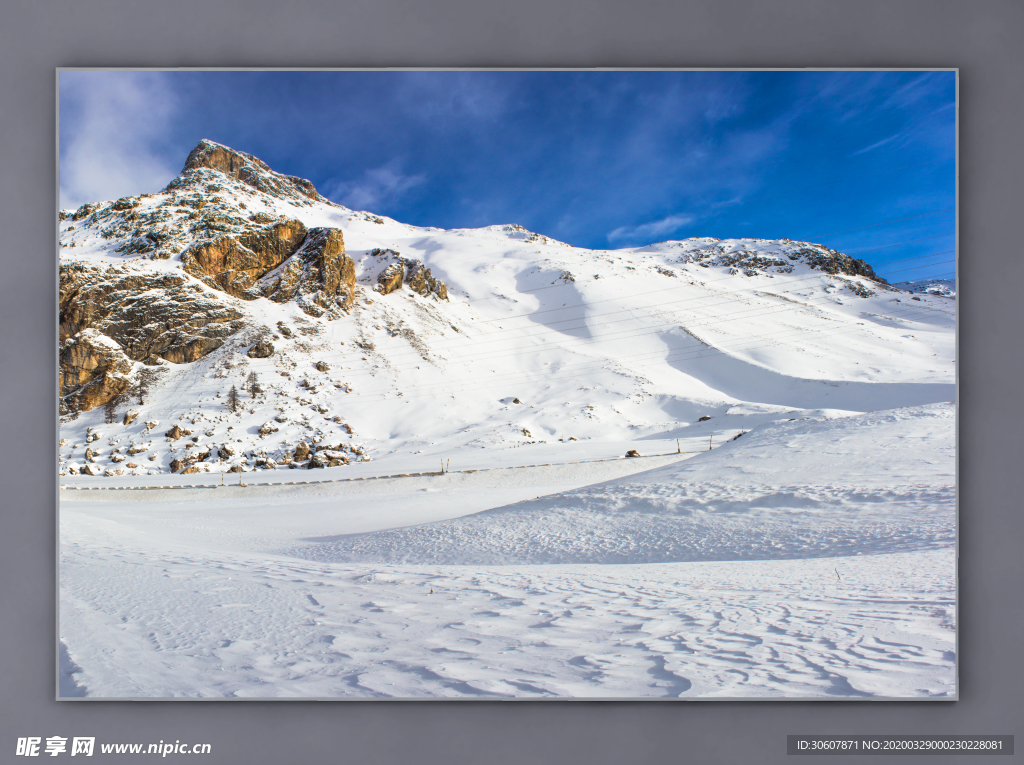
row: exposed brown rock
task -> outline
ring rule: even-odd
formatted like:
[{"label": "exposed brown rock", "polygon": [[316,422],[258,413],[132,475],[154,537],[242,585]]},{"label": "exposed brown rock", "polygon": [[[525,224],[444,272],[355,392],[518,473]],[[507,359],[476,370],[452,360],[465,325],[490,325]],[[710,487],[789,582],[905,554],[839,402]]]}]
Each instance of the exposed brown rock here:
[{"label": "exposed brown rock", "polygon": [[79,263],[67,263],[60,266],[60,288],[61,394],[70,408],[85,410],[104,404],[112,397],[124,393],[130,385],[131,362],[158,357],[176,363],[189,363],[217,348],[243,325],[241,313],[215,298],[183,274],[143,273],[120,267],[106,268]]},{"label": "exposed brown rock", "polygon": [[263,337],[247,352],[247,356],[251,358],[267,358],[271,356],[275,353],[275,349],[273,345],[267,337]]},{"label": "exposed brown rock", "polygon": [[232,473],[241,473],[246,471],[243,466],[236,464],[231,467],[227,472]]},{"label": "exposed brown rock", "polygon": [[270,195],[283,199],[302,200],[306,199],[333,204],[317,192],[313,184],[308,180],[275,172],[266,164],[252,155],[234,150],[203,138],[190,154],[179,177],[169,185],[167,189],[178,188],[188,185],[192,175],[205,169],[217,171]]},{"label": "exposed brown rock", "polygon": [[406,283],[410,290],[422,295],[427,295],[431,290],[431,283],[430,270],[426,268],[423,263],[416,261],[409,265],[408,271],[406,279]]},{"label": "exposed brown rock", "polygon": [[128,410],[125,414],[123,420],[123,424],[126,426],[132,424],[138,417],[140,413],[136,410]]},{"label": "exposed brown rock", "polygon": [[401,264],[393,263],[385,268],[377,277],[378,285],[375,289],[382,294],[386,295],[398,290],[403,286],[404,272],[404,268]]},{"label": "exposed brown rock", "polygon": [[117,200],[112,204],[112,208],[117,211],[123,211],[138,207],[140,199],[132,197],[126,197]]},{"label": "exposed brown rock", "polygon": [[338,449],[330,448],[318,452],[318,454],[331,463],[338,463],[336,464],[331,464],[328,466],[337,466],[337,464],[349,464],[349,459],[347,455]]},{"label": "exposed brown rock", "polygon": [[267,272],[275,268],[288,258],[306,238],[306,227],[299,220],[287,220],[243,234],[223,236],[209,241],[202,241],[192,245],[181,254],[182,268],[211,286],[243,299],[255,299],[261,296],[260,291],[254,289],[257,280]]},{"label": "exposed brown rock", "polygon": [[176,458],[171,460],[170,464],[170,468],[171,472],[175,473],[179,471],[183,468],[185,463],[179,459]]},{"label": "exposed brown rock", "polygon": [[182,475],[189,474],[193,474],[203,472],[203,469],[199,466],[194,464],[187,467],[183,470],[181,472]]},{"label": "exposed brown rock", "polygon": [[72,220],[76,222],[85,218],[92,214],[101,207],[99,203],[86,203],[79,207],[72,216]]},{"label": "exposed brown rock", "polygon": [[276,302],[287,302],[294,299],[307,315],[318,316],[338,308],[347,309],[351,306],[356,282],[354,262],[345,252],[342,230],[334,228],[315,228],[310,230],[303,244],[286,262],[263,277],[260,281],[259,288],[263,294]]},{"label": "exposed brown rock", "polygon": [[294,461],[302,461],[308,458],[310,454],[310,448],[308,444],[304,442],[300,442],[296,447],[294,451]]},{"label": "exposed brown rock", "polygon": [[315,367],[318,371],[326,373],[330,370],[330,365],[326,362],[321,360],[316,363]]},{"label": "exposed brown rock", "polygon": [[626,454],[625,456],[629,458],[641,457],[641,456],[637,450],[629,450]]},{"label": "exposed brown rock", "polygon": [[172,428],[165,433],[165,437],[172,441],[176,440],[181,437],[188,434],[189,432],[181,428],[176,423]]},{"label": "exposed brown rock", "polygon": [[94,329],[87,329],[62,342],[60,357],[60,388],[63,402],[69,410],[86,411],[123,395],[130,386],[129,376],[132,370],[132,362],[118,343]]},{"label": "exposed brown rock", "polygon": [[431,271],[419,260],[409,260],[405,262],[407,268],[406,283],[409,289],[425,297],[435,293],[439,299],[448,300],[446,284],[432,276]]}]

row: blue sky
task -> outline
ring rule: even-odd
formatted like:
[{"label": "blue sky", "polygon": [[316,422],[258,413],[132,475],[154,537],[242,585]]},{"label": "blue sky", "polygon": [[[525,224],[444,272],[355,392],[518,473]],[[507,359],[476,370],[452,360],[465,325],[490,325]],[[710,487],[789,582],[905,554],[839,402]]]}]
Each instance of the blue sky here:
[{"label": "blue sky", "polygon": [[91,71],[60,74],[60,135],[61,207],[159,190],[179,172],[189,151],[203,137],[258,156],[276,170],[311,179],[323,195],[346,206],[373,211],[411,224],[456,228],[512,223],[580,247],[613,248],[695,236],[785,238],[818,242],[866,260],[891,281],[952,276],[955,241],[955,73],[946,71],[862,72],[259,72]]}]

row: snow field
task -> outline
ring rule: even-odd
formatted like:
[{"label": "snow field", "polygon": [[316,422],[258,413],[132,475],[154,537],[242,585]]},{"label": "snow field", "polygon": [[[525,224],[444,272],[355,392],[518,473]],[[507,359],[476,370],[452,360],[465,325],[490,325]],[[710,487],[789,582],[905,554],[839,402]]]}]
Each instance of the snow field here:
[{"label": "snow field", "polygon": [[583,566],[443,567],[333,565],[229,553],[216,557],[165,549],[156,564],[139,550],[77,548],[72,543],[61,605],[63,631],[81,671],[71,677],[81,693],[103,697],[509,698],[696,697],[950,697],[955,687],[955,593],[949,571],[955,563],[952,549],[889,555],[796,560]]},{"label": "snow field", "polygon": [[105,697],[507,698],[511,697],[948,698],[955,693],[954,407],[942,404],[865,414],[771,421],[718,449],[644,470],[637,460],[306,486],[234,488],[214,505],[203,499],[213,490],[119,491],[63,493],[61,524],[61,633],[66,649],[65,693]]}]

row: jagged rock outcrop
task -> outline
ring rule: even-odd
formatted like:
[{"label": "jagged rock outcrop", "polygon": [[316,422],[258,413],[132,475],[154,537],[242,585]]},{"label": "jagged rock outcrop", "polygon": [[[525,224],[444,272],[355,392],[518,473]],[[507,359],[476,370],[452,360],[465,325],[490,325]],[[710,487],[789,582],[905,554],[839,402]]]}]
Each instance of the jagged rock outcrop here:
[{"label": "jagged rock outcrop", "polygon": [[62,343],[87,328],[93,328],[115,341],[132,360],[142,361],[154,356],[176,363],[191,362],[216,348],[243,326],[241,313],[210,294],[183,275],[168,273],[148,273],[117,268],[105,268],[70,262],[60,267],[60,338]]},{"label": "jagged rock outcrop", "polygon": [[435,293],[439,299],[448,300],[447,287],[443,282],[433,277],[430,270],[420,260],[406,260],[407,269],[406,280],[409,289],[425,297]]},{"label": "jagged rock outcrop", "polygon": [[253,347],[248,350],[247,355],[250,358],[268,358],[274,354],[275,348],[268,337],[262,337]]},{"label": "jagged rock outcrop", "polygon": [[[732,273],[741,273],[747,276],[766,274],[786,274],[794,272],[794,263],[804,262],[812,268],[829,274],[866,277],[880,285],[887,285],[886,281],[875,274],[871,266],[863,260],[854,258],[819,244],[813,244],[782,239],[778,241],[779,245],[775,252],[767,252],[763,250],[731,247],[710,239],[707,246],[692,250],[681,258],[679,262],[693,262],[703,267],[728,267]],[[863,297],[871,292],[853,287],[853,291]],[[766,240],[752,240],[759,243]]]},{"label": "jagged rock outcrop", "polygon": [[391,263],[377,276],[378,286],[374,289],[385,295],[389,294],[401,288],[404,282],[404,268],[402,264],[398,263]]},{"label": "jagged rock outcrop", "polygon": [[254,288],[258,279],[287,259],[306,239],[306,227],[298,220],[285,220],[249,233],[235,236],[224,236],[208,241],[196,242],[181,254],[182,268],[188,273],[201,279],[210,286],[242,299],[252,300],[261,297],[262,293]]},{"label": "jagged rock outcrop", "polygon": [[84,411],[103,404],[113,396],[123,394],[129,387],[133,360],[151,363],[161,358],[176,363],[192,362],[219,347],[243,326],[241,313],[210,294],[186,276],[173,273],[148,273],[128,267],[102,267],[71,261],[60,266],[59,320],[61,393],[65,409]]},{"label": "jagged rock outcrop", "polygon": [[60,372],[61,414],[73,411],[84,411],[102,405],[113,398],[122,396],[131,385],[132,361],[117,342],[95,329],[87,328],[62,342],[59,360]]},{"label": "jagged rock outcrop", "polygon": [[269,195],[282,199],[303,202],[307,200],[329,204],[334,204],[317,193],[314,185],[308,180],[275,172],[264,162],[249,154],[237,151],[207,139],[202,139],[189,155],[180,175],[166,187],[165,191],[181,188],[196,180],[196,176],[206,170],[216,171]]},{"label": "jagged rock outcrop", "polygon": [[811,267],[833,275],[842,274],[865,277],[881,284],[887,284],[886,280],[876,275],[872,268],[866,261],[854,258],[821,245],[798,249],[787,256],[792,260],[800,258],[805,260]]},{"label": "jagged rock outcrop", "polygon": [[435,295],[442,300],[448,300],[447,287],[442,281],[433,277],[430,270],[421,261],[402,257],[396,251],[376,249],[369,254],[378,261],[378,267],[383,267],[377,273],[374,290],[384,295],[390,294],[406,286],[412,291],[425,297]]},{"label": "jagged rock outcrop", "polygon": [[187,435],[191,432],[183,429],[178,425],[176,424],[164,434],[169,441],[173,441]]},{"label": "jagged rock outcrop", "polygon": [[259,281],[259,291],[276,302],[287,302],[294,299],[306,314],[317,317],[340,308],[347,310],[352,304],[356,279],[354,262],[346,253],[341,229],[332,228],[315,228],[310,230],[298,250],[277,268],[268,273]]}]

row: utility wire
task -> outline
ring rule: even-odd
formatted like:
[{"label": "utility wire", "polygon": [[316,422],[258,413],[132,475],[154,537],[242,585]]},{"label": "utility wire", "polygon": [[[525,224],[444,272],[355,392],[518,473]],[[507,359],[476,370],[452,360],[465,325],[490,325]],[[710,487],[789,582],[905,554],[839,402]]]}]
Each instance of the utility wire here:
[{"label": "utility wire", "polygon": [[[606,326],[608,322],[596,324],[592,321],[597,317],[606,317],[624,313],[633,314],[638,311],[648,311],[694,301],[704,301],[716,299],[715,303],[702,305],[695,309],[703,311],[719,306],[740,302],[746,305],[747,295],[737,290],[717,294],[699,295],[683,300],[644,306],[638,306],[589,316],[584,319],[578,317],[517,327],[494,330],[470,339],[468,342],[442,349],[460,353],[460,358],[472,360],[490,359],[492,354],[504,355],[512,351],[540,352],[545,348],[536,346],[505,349],[498,351],[483,350],[483,354],[465,354],[466,347],[493,342],[495,335],[509,332],[524,331],[531,333],[538,325],[550,330],[558,325],[584,321],[581,325],[554,330],[564,333],[577,329],[594,329],[602,326]],[[797,282],[824,276],[818,273],[812,273],[804,276],[775,283],[771,286],[788,287]],[[360,353],[354,351],[331,354],[325,358],[344,359]],[[417,358],[423,358],[416,351],[411,350],[399,355]],[[716,320],[732,320],[738,316],[734,314],[730,316],[717,316]],[[761,297],[768,296],[786,300],[784,296],[770,293],[762,293]],[[563,344],[557,347],[563,348],[586,343],[584,341],[567,345]],[[816,301],[806,298],[803,305],[813,305]],[[759,308],[755,307],[741,313],[749,314],[751,310],[759,312]],[[667,326],[674,326],[680,322],[675,318]],[[734,277],[726,277],[715,281],[725,281]],[[929,264],[923,267],[933,267],[939,264]],[[921,306],[921,310],[933,310]]]},{"label": "utility wire", "polygon": [[[739,350],[754,350],[778,343],[778,336],[809,332],[803,328],[792,328],[760,336],[758,340],[773,338],[775,343],[758,343],[750,344],[747,338],[715,346],[697,340],[697,344],[670,349],[666,355],[665,349],[614,359],[594,360],[566,366],[554,372],[547,370],[538,370],[534,372],[517,372],[488,379],[501,381],[482,385],[477,381],[472,382],[472,389],[505,387],[537,377],[550,378],[571,370],[575,374],[590,370],[604,370],[617,374],[627,374],[627,372],[607,368],[611,364],[619,364],[621,360],[656,354],[662,356],[659,361],[695,359],[727,353],[726,349],[747,343],[748,347]],[[434,390],[400,397],[407,399],[440,395],[466,389],[457,387],[448,387],[450,383],[443,382],[417,387],[422,391],[426,387]],[[373,392],[364,394],[354,393],[360,402],[386,400],[391,398],[387,392]],[[860,330],[858,326],[832,332],[810,331],[828,338]],[[891,312],[895,316],[909,312]]]},{"label": "utility wire", "polygon": [[[780,344],[779,335],[813,332],[825,338],[857,331],[860,325],[829,332],[800,328],[793,328],[759,336],[759,340],[770,338],[775,342],[750,344],[749,338],[738,339],[733,342],[712,346],[695,337],[696,344],[669,349],[667,353],[665,349],[609,359],[595,359],[565,366],[554,372],[550,370],[523,371],[488,377],[490,381],[482,385],[477,381],[472,382],[473,390],[507,387],[530,382],[534,377],[551,378],[571,370],[575,374],[587,371],[607,371],[613,374],[629,376],[628,371],[610,369],[609,365],[620,364],[624,360],[656,355],[661,356],[657,363],[670,360],[677,361],[699,359],[727,353],[727,350],[747,343],[747,347],[738,349],[748,351]],[[346,394],[346,399],[355,398],[361,403],[401,398],[406,399],[433,397],[467,390],[463,387],[452,387],[446,382],[441,382],[415,388],[424,392],[401,396],[389,395],[390,391]],[[909,310],[889,312],[894,316],[908,314]],[[629,367],[645,366],[642,362]]]},{"label": "utility wire", "polygon": [[957,232],[948,233],[921,238],[887,245],[853,251],[849,251],[844,254],[852,255],[900,246],[904,244],[913,243],[951,236],[955,236]]},{"label": "utility wire", "polygon": [[[620,341],[681,328],[687,329],[719,324],[725,321],[748,321],[756,317],[776,314],[799,307],[809,307],[813,309],[818,302],[830,302],[827,296],[798,306],[788,305],[774,306],[767,309],[756,307],[744,312],[724,316],[710,317],[703,321],[685,323],[677,319],[665,324],[645,327],[643,332],[632,329],[606,335],[596,342],[604,343]],[[536,354],[550,349],[566,351],[576,347],[592,345],[592,341],[582,340],[555,346],[547,343],[539,347],[523,347],[493,351],[484,351],[485,355],[477,354],[473,356],[459,354],[459,362],[484,362],[522,352]],[[361,370],[347,376],[351,379],[376,375],[368,370]],[[397,372],[412,369],[408,366],[390,366],[391,370]],[[917,314],[928,309],[923,306],[907,307]],[[889,311],[891,315],[900,311]],[[947,317],[944,312],[937,312]]]},{"label": "utility wire", "polygon": [[854,228],[811,235],[805,242],[812,238],[828,236],[882,226],[888,224],[921,218],[939,214],[946,212],[954,211],[956,209],[951,207],[918,215],[897,219],[882,222]]}]

